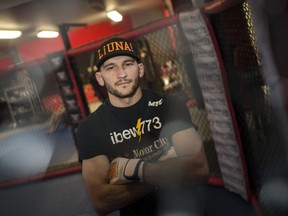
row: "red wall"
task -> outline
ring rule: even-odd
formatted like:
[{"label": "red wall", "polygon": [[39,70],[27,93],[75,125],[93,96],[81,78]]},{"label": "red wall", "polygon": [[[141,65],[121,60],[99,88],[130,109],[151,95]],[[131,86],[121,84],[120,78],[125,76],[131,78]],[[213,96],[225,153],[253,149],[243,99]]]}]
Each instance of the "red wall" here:
[{"label": "red wall", "polygon": [[61,36],[56,38],[50,39],[36,39],[32,41],[21,44],[17,47],[20,58],[23,62],[32,61],[38,59],[45,58],[46,54],[51,53],[65,49],[64,48],[64,47]]},{"label": "red wall", "polygon": [[92,25],[82,28],[76,29],[68,33],[70,42],[72,48],[78,46],[82,45],[86,43],[92,42],[108,36],[111,35],[124,31],[128,30],[133,28],[132,23],[130,17],[123,17],[123,18],[122,22],[116,23],[114,23],[110,21],[106,21]]},{"label": "red wall", "polygon": [[6,67],[13,64],[13,59],[9,57],[1,59],[0,60],[0,68]]}]

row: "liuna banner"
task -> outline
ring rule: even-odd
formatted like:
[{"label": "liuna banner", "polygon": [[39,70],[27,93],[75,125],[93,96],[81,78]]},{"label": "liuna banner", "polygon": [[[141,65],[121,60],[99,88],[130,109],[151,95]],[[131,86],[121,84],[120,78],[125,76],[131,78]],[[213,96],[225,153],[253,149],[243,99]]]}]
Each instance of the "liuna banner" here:
[{"label": "liuna banner", "polygon": [[208,20],[205,20],[200,10],[193,10],[195,11],[179,13],[180,22],[184,33],[189,43],[193,58],[196,74],[201,88],[210,127],[216,150],[225,188],[240,195],[246,200],[248,200],[248,178],[246,172],[246,167],[245,163],[241,158],[242,147],[237,125],[235,119],[233,123],[234,115],[229,95],[225,89],[227,87],[222,62],[217,54],[218,47],[212,31],[208,26]]}]

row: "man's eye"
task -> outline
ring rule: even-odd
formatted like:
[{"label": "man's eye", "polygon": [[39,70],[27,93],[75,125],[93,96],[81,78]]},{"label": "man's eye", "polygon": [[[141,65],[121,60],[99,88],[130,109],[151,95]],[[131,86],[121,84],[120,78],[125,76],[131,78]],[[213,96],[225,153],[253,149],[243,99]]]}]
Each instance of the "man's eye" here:
[{"label": "man's eye", "polygon": [[126,62],[125,65],[127,67],[131,66],[132,65],[134,64],[131,62]]},{"label": "man's eye", "polygon": [[109,66],[105,68],[107,69],[105,70],[109,70],[107,71],[112,70],[114,69],[114,66]]}]

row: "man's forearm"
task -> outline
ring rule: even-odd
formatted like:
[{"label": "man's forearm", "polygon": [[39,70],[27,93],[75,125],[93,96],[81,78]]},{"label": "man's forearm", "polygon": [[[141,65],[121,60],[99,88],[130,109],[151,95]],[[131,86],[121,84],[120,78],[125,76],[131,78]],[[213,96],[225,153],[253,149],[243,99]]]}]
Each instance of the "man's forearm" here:
[{"label": "man's forearm", "polygon": [[171,159],[165,161],[153,163],[147,163],[144,168],[144,173],[145,182],[157,185],[173,183],[183,183],[181,182],[190,183],[200,183],[207,182],[209,171],[206,161],[202,161],[202,159],[198,160],[198,162],[196,158],[188,157],[181,157],[177,158]]}]

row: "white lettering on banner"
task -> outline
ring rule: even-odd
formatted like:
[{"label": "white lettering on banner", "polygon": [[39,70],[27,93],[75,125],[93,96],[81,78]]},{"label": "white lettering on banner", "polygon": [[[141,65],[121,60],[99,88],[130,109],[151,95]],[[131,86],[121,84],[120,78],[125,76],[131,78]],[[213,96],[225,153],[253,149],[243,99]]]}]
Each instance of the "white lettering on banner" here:
[{"label": "white lettering on banner", "polygon": [[213,57],[215,55],[213,51],[209,50],[193,50],[192,53],[193,58],[201,58],[207,56]]},{"label": "white lettering on banner", "polygon": [[191,22],[201,22],[202,19],[200,15],[199,17],[199,14],[195,13],[186,13],[185,16],[182,16],[181,19],[182,22],[181,25],[188,25],[190,28],[191,24],[188,23]]},{"label": "white lettering on banner", "polygon": [[230,173],[232,169],[233,170],[237,172],[238,173],[240,173],[242,168],[240,167],[242,166],[235,167],[237,166],[231,166],[227,164],[222,162],[223,161],[219,161],[219,163],[223,168],[224,169],[228,170]]},{"label": "white lettering on banner", "polygon": [[[210,106],[208,110],[207,108],[207,114],[210,115],[208,114],[213,115],[225,115],[225,116],[229,115],[229,111],[224,109],[216,108],[217,107],[213,108],[214,107],[210,108],[212,106]],[[212,119],[211,117],[210,119]]]},{"label": "white lettering on banner", "polygon": [[188,34],[194,36],[196,34],[198,34],[202,36],[207,36],[208,34],[208,32],[206,28],[204,27],[199,26],[201,27],[197,28],[191,28],[187,30],[186,34]]},{"label": "white lettering on banner", "polygon": [[224,105],[226,106],[226,102],[227,103],[225,98],[221,98],[217,97],[213,98],[209,97],[205,97],[204,99],[206,103],[210,104],[213,106],[211,107],[216,106],[219,104]]},{"label": "white lettering on banner", "polygon": [[[215,48],[205,21],[199,9],[191,12],[184,12],[179,15],[181,25],[184,33],[189,43],[191,50],[196,73],[202,92],[209,122],[213,138],[215,142],[215,147],[218,157],[221,172],[224,172],[223,178],[225,187],[241,195],[244,199],[248,200],[247,191],[247,187],[244,175],[244,171],[237,142],[235,134],[234,127],[227,101],[221,70]],[[230,172],[233,172],[233,177],[226,174]]]},{"label": "white lettering on banner", "polygon": [[231,181],[228,182],[232,185],[234,185],[235,188],[242,188],[241,190],[243,190],[243,188],[244,185],[242,180],[232,176],[223,172],[222,175],[223,176]]},{"label": "white lettering on banner", "polygon": [[233,126],[231,122],[220,121],[218,120],[213,119],[212,121],[211,119],[210,126],[212,127],[221,128],[224,133],[228,132],[229,133],[232,129],[233,131]]},{"label": "white lettering on banner", "polygon": [[228,146],[232,146],[239,151],[238,148],[237,144],[234,142],[236,142],[234,138],[230,139],[228,138],[222,137],[218,135],[219,136],[215,136],[215,138],[213,138],[215,143],[216,141],[218,145],[219,144],[222,144]]},{"label": "white lettering on banner", "polygon": [[225,187],[228,187],[230,191],[234,192],[242,196],[243,197],[245,197],[247,192],[245,190],[245,185],[241,184],[236,183],[238,182],[233,182],[233,179],[229,178],[229,176],[224,175],[223,178],[230,180],[226,182],[228,183],[224,183],[228,186]]},{"label": "white lettering on banner", "polygon": [[231,172],[228,170],[227,170],[224,168],[224,169],[220,171],[222,171],[222,175],[226,176],[233,180],[236,184],[241,186],[242,184],[243,186],[242,176],[238,174],[240,173],[235,172]]},{"label": "white lettering on banner", "polygon": [[[218,151],[219,151],[226,155],[230,155],[237,158],[239,157],[239,153],[238,148],[234,148],[234,145],[233,147],[230,145],[226,145],[222,143],[215,142],[216,146],[217,144]],[[236,165],[237,167],[237,164]]]},{"label": "white lettering on banner", "polygon": [[[225,133],[222,131],[223,132],[217,131],[213,129],[212,132],[213,136],[218,137],[218,136],[223,138],[224,139],[231,140],[235,140],[234,134]],[[237,143],[235,142],[234,142],[235,144]]]},{"label": "white lettering on banner", "polygon": [[218,63],[216,62],[198,62],[200,63],[196,63],[195,65],[197,69],[205,69],[210,70],[219,68],[218,67]]},{"label": "white lettering on banner", "polygon": [[[238,155],[236,157],[235,153],[233,156],[231,153],[227,154],[226,153],[222,151],[223,152],[219,153],[219,155],[218,159],[222,161],[222,162],[228,164],[226,165],[234,166],[238,166],[236,167],[240,166],[237,164],[241,164]],[[217,145],[216,150],[217,151],[219,151],[219,147]],[[241,174],[242,176],[242,173]]]},{"label": "white lettering on banner", "polygon": [[221,78],[222,77],[218,74],[217,74],[202,73],[198,75],[198,78],[204,80],[211,81],[215,82],[213,81],[219,81]]},{"label": "white lettering on banner", "polygon": [[202,89],[203,92],[210,92],[215,93],[213,92],[218,93],[224,93],[224,88],[221,86],[222,87],[218,86],[214,86],[204,85],[200,85]]},{"label": "white lettering on banner", "polygon": [[[230,153],[236,157],[239,157],[239,149],[237,145],[236,145],[234,140],[227,140],[218,138],[214,140],[215,144],[216,147],[216,144],[219,152],[223,152],[224,154],[227,153],[228,155],[227,151],[228,151],[230,155]],[[221,157],[220,154],[222,153],[219,153],[219,157]],[[235,152],[233,153],[230,152]]]},{"label": "white lettering on banner", "polygon": [[52,57],[51,62],[52,62],[54,66],[58,66],[62,63],[63,59],[63,56],[57,56],[53,58]]}]

